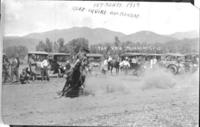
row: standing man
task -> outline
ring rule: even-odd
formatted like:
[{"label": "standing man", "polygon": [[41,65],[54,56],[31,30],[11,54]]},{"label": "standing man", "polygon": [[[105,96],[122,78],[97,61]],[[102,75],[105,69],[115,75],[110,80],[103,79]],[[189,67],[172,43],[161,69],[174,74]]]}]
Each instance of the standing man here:
[{"label": "standing man", "polygon": [[108,62],[111,62],[112,61],[112,57],[110,55],[108,58]]},{"label": "standing man", "polygon": [[49,81],[48,68],[49,64],[47,58],[44,58],[42,62],[41,63],[41,72],[42,80],[48,79],[46,80]]},{"label": "standing man", "polygon": [[33,56],[29,57],[29,63],[30,75],[32,80],[36,80],[36,71],[35,73],[36,67],[36,61],[35,63],[36,56],[35,55],[31,55]]},{"label": "standing man", "polygon": [[7,57],[7,56],[4,55],[3,58],[3,83],[6,83],[7,80],[11,78],[9,72],[10,67],[10,63]]},{"label": "standing man", "polygon": [[106,72],[108,68],[108,59],[106,57],[101,66],[101,70],[103,74],[106,74]]},{"label": "standing man", "polygon": [[[14,57],[13,59],[12,57],[11,70],[11,76],[12,82],[16,82],[20,81],[19,80],[19,68],[20,64],[19,57]],[[14,80],[14,75],[16,79],[15,81]]]},{"label": "standing man", "polygon": [[111,68],[112,57],[110,55],[108,58],[108,69],[109,71],[112,67]]},{"label": "standing man", "polygon": [[154,64],[153,58],[151,58],[150,61],[150,68],[152,69],[153,68],[153,64]]},{"label": "standing man", "polygon": [[157,63],[156,55],[153,59],[153,68],[155,68],[155,67]]},{"label": "standing man", "polygon": [[137,64],[136,59],[134,56],[131,61],[135,66],[136,62]]},{"label": "standing man", "polygon": [[130,59],[127,57],[126,57],[124,62],[125,70],[125,74],[128,74],[128,70],[130,67],[130,62],[129,64]]}]

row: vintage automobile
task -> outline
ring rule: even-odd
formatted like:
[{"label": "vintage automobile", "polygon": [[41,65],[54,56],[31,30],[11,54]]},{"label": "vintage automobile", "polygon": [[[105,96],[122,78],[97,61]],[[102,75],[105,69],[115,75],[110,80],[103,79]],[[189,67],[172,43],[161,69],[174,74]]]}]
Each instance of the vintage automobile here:
[{"label": "vintage automobile", "polygon": [[161,59],[160,65],[163,67],[167,68],[168,70],[174,74],[178,74],[186,72],[185,71],[185,67],[184,62],[185,64],[185,59],[184,54],[176,53],[166,53],[165,55],[164,53]]},{"label": "vintage automobile", "polygon": [[87,56],[89,63],[90,66],[93,67],[100,67],[100,64],[103,58],[103,55],[101,54],[92,53],[88,53]]},{"label": "vintage automobile", "polygon": [[156,60],[161,61],[161,59],[163,55],[164,54],[152,53],[143,53],[143,55],[144,55],[146,60],[154,58],[156,58]]},{"label": "vintage automobile", "polygon": [[31,78],[37,79],[41,78],[41,69],[39,65],[39,64],[43,59],[48,57],[48,53],[43,51],[30,51],[32,52],[28,52],[28,59],[29,69],[31,73]]},{"label": "vintage automobile", "polygon": [[70,56],[72,56],[68,53],[50,53],[49,52],[48,57],[50,64],[50,77],[63,77],[65,73],[66,70],[70,68],[66,65],[69,64]]},{"label": "vintage automobile", "polygon": [[142,53],[140,53],[128,52],[123,54],[122,53],[121,58],[122,60],[128,58],[129,60],[133,58],[139,59],[144,58],[143,56],[145,55]]},{"label": "vintage automobile", "polygon": [[66,61],[69,60],[71,55],[68,53],[49,53],[48,55],[50,60],[51,59],[55,60],[61,65],[65,65]]},{"label": "vintage automobile", "polygon": [[132,69],[136,70],[133,72],[137,73],[141,73],[145,71],[146,69],[151,68],[151,64],[150,64],[152,59],[156,59],[157,62],[155,63],[158,65],[165,68],[174,74],[176,74],[181,73],[185,71],[184,59],[184,55],[183,54],[175,53],[158,54],[156,53],[126,53],[122,55],[122,58],[127,57],[131,60],[131,59],[135,58],[137,62],[136,63],[132,63],[132,61],[130,61],[131,65],[131,69]]},{"label": "vintage automobile", "polygon": [[139,53],[131,52],[126,52],[125,54],[124,52],[121,56],[122,60],[123,59],[126,57],[130,58],[143,56],[143,53]]},{"label": "vintage automobile", "polygon": [[145,55],[147,54],[143,53],[136,53],[128,52],[123,54],[122,53],[121,58],[122,60],[128,58],[130,65],[130,69],[134,69],[137,70],[142,67],[145,60]]}]

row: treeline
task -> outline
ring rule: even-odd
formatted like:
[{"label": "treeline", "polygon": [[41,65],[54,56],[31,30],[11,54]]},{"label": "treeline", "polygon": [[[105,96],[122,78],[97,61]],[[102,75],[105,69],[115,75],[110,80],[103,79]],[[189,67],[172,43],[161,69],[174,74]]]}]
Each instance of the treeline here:
[{"label": "treeline", "polygon": [[[100,53],[106,55],[119,55],[125,52],[136,52],[157,53],[176,52],[183,53],[198,52],[199,50],[199,39],[192,39],[176,40],[165,43],[156,43],[150,44],[146,42],[134,42],[128,41],[124,42],[120,41],[118,37],[117,36],[113,38],[113,42],[103,43],[97,44],[93,44],[89,46],[89,42],[88,40],[84,38],[80,38],[72,39],[71,41],[67,42],[62,38],[60,38],[56,41],[51,41],[50,39],[46,38],[46,40],[42,41],[40,41],[36,47],[36,51],[56,52],[67,53],[75,54],[79,52],[79,50],[84,49],[88,50],[92,53]],[[4,52],[9,58],[18,56],[21,59],[25,59],[23,58],[27,55],[28,51],[27,47],[23,46],[10,46],[6,48],[5,47]]]},{"label": "treeline", "polygon": [[[89,50],[89,43],[87,39],[83,38],[77,38],[70,41],[66,43],[63,38],[59,38],[58,40],[54,42],[52,41],[48,38],[47,37],[45,41],[40,41],[36,47],[36,51],[56,52],[67,53],[75,54],[79,52],[79,50],[86,49],[84,50]],[[17,46],[9,46],[3,49],[4,55],[5,53],[8,58],[14,57],[18,57],[23,60],[27,55],[28,54],[28,50],[26,46],[19,45]],[[31,46],[31,43],[30,44]]]},{"label": "treeline", "polygon": [[117,36],[113,38],[113,42],[103,43],[97,44],[93,44],[89,46],[89,44],[88,40],[84,38],[80,38],[74,39],[66,43],[63,38],[58,39],[56,42],[52,42],[47,38],[45,42],[41,41],[39,43],[36,47],[37,52],[38,51],[55,52],[63,52],[75,54],[76,53],[81,49],[86,49],[90,51],[92,53],[100,53],[106,55],[119,55],[125,52],[138,52],[153,53],[157,53],[176,52],[183,53],[198,52],[199,48],[198,39],[192,39],[176,40],[165,43],[154,43],[150,44],[146,42],[134,42],[128,41],[124,42],[120,41],[118,37]]},{"label": "treeline", "polygon": [[8,58],[15,57],[19,57],[21,59],[25,59],[23,58],[27,55],[28,51],[27,47],[23,46],[11,46],[7,47],[5,50],[4,48],[4,52]]},{"label": "treeline", "polygon": [[176,40],[170,41],[166,43],[154,43],[150,44],[146,42],[133,42],[131,41],[121,42],[118,37],[115,37],[114,42],[108,43],[95,44],[90,46],[90,51],[95,53],[110,54],[120,54],[124,52],[133,52],[152,53],[165,53],[169,52],[176,53],[185,53],[198,52],[199,50],[199,40],[198,38],[194,39],[190,39]]},{"label": "treeline", "polygon": [[196,39],[188,39],[178,40],[170,41],[162,45],[161,44],[162,49],[163,49],[169,52],[173,52],[186,53],[195,52],[199,52],[199,38],[194,38]]},{"label": "treeline", "polygon": [[38,45],[36,47],[36,51],[40,51],[53,52],[70,53],[75,54],[79,52],[79,50],[80,50],[84,49],[89,50],[89,43],[87,39],[83,38],[77,38],[70,41],[66,43],[64,39],[63,38],[59,38],[57,41],[53,42],[47,38],[46,39],[45,41],[40,41]]}]

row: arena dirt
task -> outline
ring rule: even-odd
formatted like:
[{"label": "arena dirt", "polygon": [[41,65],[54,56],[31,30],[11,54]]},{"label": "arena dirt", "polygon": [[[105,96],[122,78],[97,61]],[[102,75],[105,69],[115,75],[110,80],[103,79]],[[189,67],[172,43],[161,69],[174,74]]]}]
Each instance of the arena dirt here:
[{"label": "arena dirt", "polygon": [[3,85],[2,102],[3,107],[2,111],[3,121],[10,124],[29,124],[52,125],[96,125],[131,126],[166,127],[183,126],[192,127],[198,125],[199,99],[199,73],[177,75],[173,75],[165,70],[159,69],[158,68],[154,70],[148,70],[141,76],[125,75],[123,72],[118,75],[114,74],[103,75],[99,73],[88,75],[86,81],[86,86],[85,90],[89,93],[89,95],[71,99],[72,98],[58,98],[56,92],[62,89],[64,85],[65,79],[53,79],[49,82],[36,81],[25,85]]}]

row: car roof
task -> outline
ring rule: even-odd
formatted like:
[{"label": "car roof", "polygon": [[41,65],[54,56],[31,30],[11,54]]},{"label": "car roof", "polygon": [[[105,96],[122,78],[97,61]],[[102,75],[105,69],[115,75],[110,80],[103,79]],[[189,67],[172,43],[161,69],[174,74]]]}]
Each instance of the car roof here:
[{"label": "car roof", "polygon": [[71,54],[69,53],[61,53],[56,52],[52,53],[49,53],[49,55],[65,55],[69,56]]},{"label": "car roof", "polygon": [[185,56],[190,55],[199,55],[199,53],[195,52],[191,53],[186,53],[184,54]]},{"label": "car roof", "polygon": [[89,57],[102,57],[103,55],[102,54],[94,53],[88,53],[90,54],[85,54]]},{"label": "car roof", "polygon": [[163,56],[165,54],[161,54],[151,53],[125,53],[120,56],[137,56],[141,55],[146,56]]},{"label": "car roof", "polygon": [[27,53],[30,54],[37,54],[48,55],[48,53],[44,51],[31,51]]},{"label": "car roof", "polygon": [[151,53],[143,53],[143,55],[150,56],[163,56],[164,54]]},{"label": "car roof", "polygon": [[184,56],[184,54],[178,53],[167,53],[164,55],[171,56]]},{"label": "car roof", "polygon": [[131,56],[144,55],[141,53],[134,53],[128,52],[121,55],[122,56]]}]

